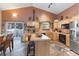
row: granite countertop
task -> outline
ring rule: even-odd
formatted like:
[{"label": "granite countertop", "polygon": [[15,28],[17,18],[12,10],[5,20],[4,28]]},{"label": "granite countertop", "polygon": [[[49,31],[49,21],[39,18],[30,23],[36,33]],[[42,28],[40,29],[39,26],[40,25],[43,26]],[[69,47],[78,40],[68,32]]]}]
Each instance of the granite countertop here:
[{"label": "granite countertop", "polygon": [[41,35],[43,36],[39,37],[35,34],[32,34],[31,38],[31,42],[32,40],[35,41],[45,40],[49,40],[51,39],[47,36],[43,34]]},{"label": "granite countertop", "polygon": [[69,33],[59,32],[57,31],[53,31],[54,33],[66,35],[66,34],[70,34]]},{"label": "granite countertop", "polygon": [[51,39],[46,35],[42,34],[42,36],[40,38],[43,40]]}]

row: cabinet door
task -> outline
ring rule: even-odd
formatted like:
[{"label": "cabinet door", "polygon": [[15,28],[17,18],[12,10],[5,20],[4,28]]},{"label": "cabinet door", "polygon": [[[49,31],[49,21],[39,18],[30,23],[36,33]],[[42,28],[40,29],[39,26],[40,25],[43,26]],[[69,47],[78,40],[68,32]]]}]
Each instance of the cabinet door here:
[{"label": "cabinet door", "polygon": [[69,47],[70,47],[70,34],[66,34],[66,46]]},{"label": "cabinet door", "polygon": [[49,38],[51,38],[52,41],[53,39],[53,33],[52,32],[48,32],[46,33]]},{"label": "cabinet door", "polygon": [[38,56],[49,56],[50,55],[49,51],[50,53],[50,45],[49,47],[50,43],[49,44],[50,40],[40,41],[42,40],[38,41],[35,41],[35,55]]},{"label": "cabinet door", "polygon": [[54,22],[53,26],[54,24],[54,29],[57,29],[58,27],[58,22]]},{"label": "cabinet door", "polygon": [[57,32],[53,32],[53,41],[58,41],[59,39],[59,34]]}]

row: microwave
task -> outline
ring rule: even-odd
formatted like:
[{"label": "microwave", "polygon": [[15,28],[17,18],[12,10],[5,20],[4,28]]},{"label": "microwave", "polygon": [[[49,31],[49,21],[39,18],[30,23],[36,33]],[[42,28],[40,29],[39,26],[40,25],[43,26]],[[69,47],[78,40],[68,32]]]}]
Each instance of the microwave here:
[{"label": "microwave", "polygon": [[63,29],[69,29],[69,24],[62,24],[61,27]]}]

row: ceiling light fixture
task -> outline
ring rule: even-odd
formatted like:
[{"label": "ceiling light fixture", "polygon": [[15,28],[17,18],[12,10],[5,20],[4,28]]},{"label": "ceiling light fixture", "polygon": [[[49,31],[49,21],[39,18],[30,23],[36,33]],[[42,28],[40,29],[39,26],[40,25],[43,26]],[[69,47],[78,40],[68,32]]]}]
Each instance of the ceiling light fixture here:
[{"label": "ceiling light fixture", "polygon": [[12,14],[13,17],[17,17],[17,14],[15,13]]}]

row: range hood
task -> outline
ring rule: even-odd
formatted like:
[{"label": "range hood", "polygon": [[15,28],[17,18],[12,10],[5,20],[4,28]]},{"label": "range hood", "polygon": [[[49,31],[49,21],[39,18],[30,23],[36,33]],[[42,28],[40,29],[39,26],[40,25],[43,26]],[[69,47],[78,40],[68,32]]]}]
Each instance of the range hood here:
[{"label": "range hood", "polygon": [[35,21],[35,9],[33,9],[33,14],[32,21]]}]

